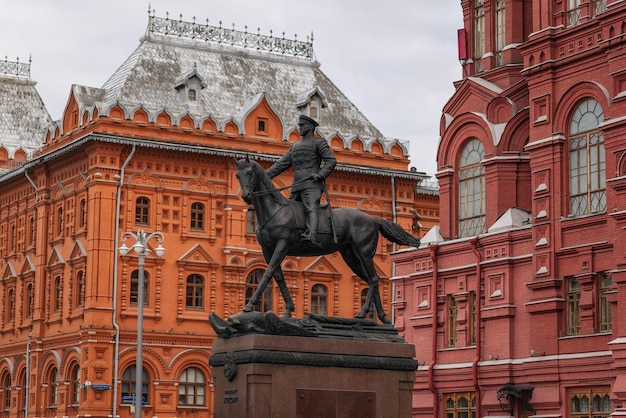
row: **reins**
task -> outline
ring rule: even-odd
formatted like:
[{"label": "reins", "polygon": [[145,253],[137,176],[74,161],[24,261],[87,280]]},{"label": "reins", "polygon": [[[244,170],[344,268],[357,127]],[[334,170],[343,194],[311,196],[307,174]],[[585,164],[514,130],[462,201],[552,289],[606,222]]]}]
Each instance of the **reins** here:
[{"label": "reins", "polygon": [[251,193],[251,197],[253,197],[260,196],[265,194],[269,194],[275,191],[279,191],[279,192],[293,187],[305,181],[310,180],[307,178],[305,178],[286,186],[278,188],[262,190],[253,192]]}]

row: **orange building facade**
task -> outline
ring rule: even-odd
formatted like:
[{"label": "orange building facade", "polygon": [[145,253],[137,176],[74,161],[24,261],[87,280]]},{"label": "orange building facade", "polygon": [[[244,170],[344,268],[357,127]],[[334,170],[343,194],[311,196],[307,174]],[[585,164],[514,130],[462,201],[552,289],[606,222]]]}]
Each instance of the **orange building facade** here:
[{"label": "orange building facade", "polygon": [[[241,200],[233,159],[249,155],[268,168],[299,136],[296,129],[297,114],[307,114],[320,122],[319,133],[328,139],[339,163],[327,182],[331,205],[358,208],[372,215],[391,219],[418,236],[437,223],[437,192],[422,184],[429,176],[409,168],[406,143],[385,138],[320,71],[310,43],[284,40],[279,52],[264,49],[262,35],[249,35],[259,48],[236,45],[240,32],[150,16],[149,27],[139,46],[101,88],[73,85],[61,121],[51,122],[27,75],[6,73],[0,78],[1,92],[12,99],[30,95],[36,104],[20,104],[40,121],[23,142],[0,151],[4,167],[0,181],[0,418],[35,417],[132,416],[137,348],[139,259],[133,251],[122,257],[118,250],[123,232],[163,232],[164,257],[155,256],[156,241],[149,242],[150,254],[145,258],[143,325],[143,416],[188,418],[212,416],[213,394],[208,359],[215,336],[206,318],[213,312],[224,318],[241,311],[266,266],[255,235],[256,225],[253,211]],[[366,287],[335,254],[315,258],[287,257],[282,268],[300,318],[308,312],[351,318],[359,309]],[[381,294],[386,311],[392,311],[391,253],[398,249],[381,238],[375,260],[381,279]],[[284,304],[276,287],[272,285],[257,308],[282,313]],[[291,184],[290,172],[274,179],[278,187]],[[211,38],[216,33],[233,41],[226,46]],[[33,136],[43,144],[33,147]]]},{"label": "orange building facade", "polygon": [[427,233],[419,250],[405,249],[394,254],[396,323],[408,342],[416,344],[419,363],[413,399],[414,417],[612,417],[626,415],[625,350],[626,346],[625,227],[625,134],[624,39],[625,3],[608,1],[477,0],[461,2],[464,19],[459,35],[459,54],[464,76],[443,110],[437,174],[440,184],[441,225]]}]

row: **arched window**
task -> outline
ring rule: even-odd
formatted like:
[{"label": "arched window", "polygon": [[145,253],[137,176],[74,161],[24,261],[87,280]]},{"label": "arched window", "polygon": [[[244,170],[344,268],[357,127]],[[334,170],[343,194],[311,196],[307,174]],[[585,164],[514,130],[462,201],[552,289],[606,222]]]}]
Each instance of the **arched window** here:
[{"label": "arched window", "polygon": [[1,380],[2,386],[2,391],[0,394],[1,398],[1,404],[4,411],[10,411],[11,405],[11,376],[9,372],[5,371],[3,375]]},{"label": "arched window", "polygon": [[327,287],[321,284],[317,284],[312,287],[311,292],[311,313],[321,315],[327,315]]},{"label": "arched window", "polygon": [[140,197],[136,199],[135,218],[135,224],[140,225],[149,225],[150,200],[146,197]]},{"label": "arched window", "polygon": [[76,282],[75,303],[75,307],[82,307],[84,303],[85,287],[85,277],[84,273],[81,269],[77,274]]},{"label": "arched window", "polygon": [[484,149],[482,144],[478,139],[474,138],[466,144],[461,153],[459,164],[459,237],[467,237],[479,235],[484,232],[485,224],[485,179],[484,168],[481,163],[484,157]]},{"label": "arched window", "polygon": [[[366,288],[361,291],[361,305],[363,306],[365,303],[367,299],[367,295],[369,291],[369,288]],[[372,302],[370,305],[368,315],[367,313],[367,318],[374,319],[375,315],[375,308],[372,300]]]},{"label": "arched window", "polygon": [[178,392],[178,405],[185,406],[206,406],[206,382],[205,377],[201,370],[195,367],[189,367],[182,372],[180,378]]},{"label": "arched window", "polygon": [[[262,269],[255,269],[249,273],[246,279],[246,303],[248,302],[258,287],[258,285],[265,271]],[[272,309],[272,286],[270,282],[267,286],[261,297],[254,307],[255,310],[261,312],[266,312]]]},{"label": "arched window", "polygon": [[57,276],[54,280],[54,290],[53,311],[56,312],[60,312],[62,305],[62,280],[60,276]]},{"label": "arched window", "polygon": [[58,404],[58,371],[56,367],[52,367],[49,371],[47,376],[48,390],[48,407],[56,407]]},{"label": "arched window", "polygon": [[570,212],[573,217],[606,210],[606,184],[604,140],[603,135],[597,127],[604,119],[603,109],[595,99],[586,99],[578,105],[572,115],[569,132],[569,172]]},{"label": "arched window", "polygon": [[187,277],[186,290],[186,308],[198,308],[202,309],[204,300],[204,279],[201,275],[197,274],[192,274]]},{"label": "arched window", "polygon": [[57,235],[62,235],[63,231],[63,207],[59,207],[57,210]]},{"label": "arched window", "polygon": [[[129,301],[131,305],[138,305],[138,293],[139,271],[135,270],[131,273],[130,292],[130,299]],[[149,291],[148,293],[149,285],[149,276],[148,272],[144,271],[143,286],[143,305],[149,305],[148,301]]]},{"label": "arched window", "polygon": [[70,384],[70,405],[77,406],[80,401],[80,368],[78,364],[75,364],[71,367],[70,374],[71,379]]},{"label": "arched window", "polygon": [[486,39],[485,32],[485,15],[484,0],[476,0],[474,4],[474,52],[475,72],[478,73],[483,71],[482,59],[485,52]]},{"label": "arched window", "polygon": [[21,395],[17,396],[16,400],[18,404],[16,405],[18,410],[23,410],[25,407],[27,398],[26,381],[26,370],[27,369],[23,368],[19,371],[17,379],[18,385],[22,388]]},{"label": "arched window", "polygon": [[196,230],[204,230],[205,207],[203,203],[195,202],[191,205],[190,228]]},{"label": "arched window", "polygon": [[[122,399],[130,399],[135,396],[136,388],[136,365],[131,365],[124,370],[121,381],[122,383],[122,389],[121,393]],[[149,376],[145,368],[143,368],[142,377],[142,390],[141,390],[144,403],[149,403]]]}]

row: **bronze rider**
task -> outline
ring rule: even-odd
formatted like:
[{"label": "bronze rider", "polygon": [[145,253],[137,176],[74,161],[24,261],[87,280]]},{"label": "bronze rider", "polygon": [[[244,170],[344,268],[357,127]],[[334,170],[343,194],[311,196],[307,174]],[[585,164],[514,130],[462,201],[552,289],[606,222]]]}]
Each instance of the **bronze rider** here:
[{"label": "bronze rider", "polygon": [[298,128],[303,139],[292,144],[288,152],[269,168],[266,172],[271,179],[275,177],[293,165],[294,171],[290,199],[301,201],[304,206],[307,230],[302,234],[302,239],[309,240],[314,246],[322,247],[317,238],[317,225],[318,221],[317,212],[324,187],[324,182],[336,165],[336,159],[325,139],[314,135],[318,123],[313,119],[304,115],[300,115],[298,123]]}]

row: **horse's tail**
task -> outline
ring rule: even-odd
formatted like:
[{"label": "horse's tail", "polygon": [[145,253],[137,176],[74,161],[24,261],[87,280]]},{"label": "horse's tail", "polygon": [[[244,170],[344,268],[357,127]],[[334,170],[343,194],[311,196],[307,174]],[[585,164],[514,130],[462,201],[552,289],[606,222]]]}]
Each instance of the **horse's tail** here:
[{"label": "horse's tail", "polygon": [[420,239],[413,236],[408,233],[399,225],[393,222],[380,218],[376,218],[379,226],[379,230],[384,237],[393,242],[398,244],[416,247],[420,247]]}]

